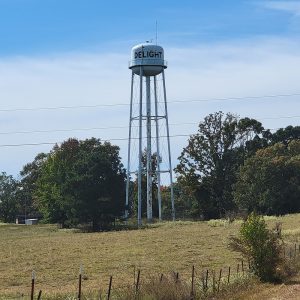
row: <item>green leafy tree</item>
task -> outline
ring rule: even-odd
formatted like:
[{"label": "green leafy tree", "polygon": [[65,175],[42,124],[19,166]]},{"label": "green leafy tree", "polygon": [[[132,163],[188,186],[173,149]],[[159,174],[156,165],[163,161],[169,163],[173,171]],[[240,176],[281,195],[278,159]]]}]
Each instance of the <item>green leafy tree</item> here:
[{"label": "green leafy tree", "polygon": [[187,146],[183,150],[179,158],[179,163],[175,170],[178,176],[178,180],[180,184],[190,189],[190,194],[193,195],[197,203],[193,206],[198,210],[198,217],[202,216],[205,218],[217,218],[226,214],[226,212],[234,209],[235,205],[233,201],[232,190],[232,186],[236,179],[236,174],[239,167],[243,162],[245,158],[253,154],[257,148],[263,147],[267,141],[263,136],[264,130],[260,122],[250,118],[239,119],[236,115],[229,113],[225,114],[221,112],[208,115],[199,125],[198,132],[190,137]]},{"label": "green leafy tree", "polygon": [[[189,188],[183,185],[179,182],[174,182],[173,185],[174,198],[176,211],[176,219],[190,219],[197,218],[199,209],[197,205],[197,202],[193,193],[191,193]],[[165,218],[172,219],[171,193],[170,186],[161,186],[162,208],[162,213]]]},{"label": "green leafy tree", "polygon": [[247,159],[245,163],[241,168],[234,189],[234,199],[239,208],[246,209],[250,212],[254,210],[263,214],[276,214],[276,215],[296,212],[300,212],[300,204],[299,200],[300,196],[300,140],[292,140],[287,146],[282,143],[278,143],[274,145],[258,151],[254,156]]},{"label": "green leafy tree", "polygon": [[119,148],[107,142],[103,143],[99,139],[92,138],[81,141],[74,139],[70,139],[62,143],[61,146],[56,145],[50,153],[42,167],[41,173],[36,183],[37,187],[35,194],[38,206],[44,217],[49,222],[58,222],[68,226],[91,222],[94,230],[104,227],[116,217],[121,215],[124,211],[125,175],[125,171],[119,157]]},{"label": "green leafy tree", "polygon": [[299,140],[300,138],[300,126],[294,126],[296,127],[290,126],[285,127],[287,128],[281,128],[279,129],[274,133],[270,135],[270,140],[272,144],[278,143],[280,142],[285,144],[286,146],[290,141],[295,140]]},{"label": "green leafy tree", "polygon": [[42,166],[47,159],[48,155],[45,153],[40,153],[36,155],[33,161],[25,165],[20,172],[21,178],[19,185],[18,193],[18,197],[20,200],[22,208],[23,208],[21,214],[23,214],[26,208],[26,215],[30,216],[35,216],[39,215],[35,203],[34,195],[36,188],[36,183],[41,173]]},{"label": "green leafy tree", "polygon": [[16,196],[17,191],[18,183],[11,175],[7,175],[4,171],[0,175],[0,217],[1,221],[6,222],[10,222],[14,221],[18,212],[20,208],[17,197]]},{"label": "green leafy tree", "polygon": [[242,225],[238,237],[232,237],[230,243],[230,248],[242,254],[250,263],[252,271],[263,281],[270,282],[274,282],[280,280],[281,275],[279,271],[284,264],[283,249],[283,243],[280,236],[276,233],[268,229],[263,218],[253,213],[251,213]]}]

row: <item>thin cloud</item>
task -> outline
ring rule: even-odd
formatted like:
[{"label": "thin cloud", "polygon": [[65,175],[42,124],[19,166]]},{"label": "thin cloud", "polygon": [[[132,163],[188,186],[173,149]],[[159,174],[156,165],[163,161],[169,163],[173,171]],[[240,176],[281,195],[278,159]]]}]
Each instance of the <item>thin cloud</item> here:
[{"label": "thin cloud", "polygon": [[[214,44],[206,44],[184,48],[164,47],[169,66],[166,71],[168,100],[189,100],[281,94],[299,93],[300,61],[299,47],[300,41],[289,39],[255,39]],[[130,72],[126,63],[130,57],[130,48],[127,53],[76,53],[45,57],[29,57],[4,59],[0,60],[0,90],[1,108],[65,106],[111,103],[129,103],[130,83]],[[80,138],[94,136],[105,139],[126,138],[128,133],[129,106],[75,110],[0,113],[1,131],[42,130],[73,128],[113,127],[124,126],[124,129],[86,132],[69,132],[25,135],[9,135],[1,138],[1,144],[34,143],[52,141],[63,141],[71,135]],[[280,98],[272,100],[250,101],[218,101],[181,104],[170,103],[169,108],[170,123],[199,122],[204,116],[215,111],[233,112],[242,116],[257,117],[269,117],[281,115],[292,115],[300,109],[299,97],[286,99]],[[52,146],[38,147],[0,148],[0,170],[14,175],[40,151],[48,151]],[[176,165],[176,159],[185,145],[187,138],[172,140],[172,156]],[[197,129],[197,125],[170,127],[171,135],[194,133]],[[262,120],[265,127],[272,128],[285,126],[292,121],[296,122],[299,120],[270,120]],[[126,158],[127,142],[114,142],[121,147],[121,157]]]},{"label": "thin cloud", "polygon": [[300,2],[298,1],[268,1],[261,4],[263,7],[274,10],[278,10],[290,13],[295,16],[296,16],[300,17]]}]

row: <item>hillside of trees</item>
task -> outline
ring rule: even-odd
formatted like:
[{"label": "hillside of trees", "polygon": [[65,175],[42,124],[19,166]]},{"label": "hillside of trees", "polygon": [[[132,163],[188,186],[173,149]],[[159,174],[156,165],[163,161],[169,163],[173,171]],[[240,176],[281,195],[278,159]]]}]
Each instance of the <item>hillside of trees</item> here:
[{"label": "hillside of trees", "polygon": [[[282,128],[273,133],[255,119],[241,118],[231,113],[216,112],[207,116],[199,124],[197,132],[189,137],[187,144],[178,158],[178,164],[175,168],[176,181],[174,185],[176,216],[183,219],[207,219],[224,217],[241,212],[254,212],[277,215],[300,212],[300,126]],[[57,223],[70,227],[88,223],[96,230],[104,228],[118,218],[122,218],[125,210],[125,195],[126,173],[120,158],[119,147],[95,138],[83,140],[71,138],[59,145],[55,145],[49,153],[39,153],[32,162],[25,165],[20,172],[20,181],[4,172],[0,173],[0,221],[5,222],[14,222],[17,215],[37,217],[44,222]],[[163,205],[163,216],[166,220],[171,217],[169,199],[170,187],[162,185],[161,190]],[[132,181],[131,188],[133,195],[129,210],[131,217],[135,217],[136,197],[136,182]],[[154,195],[157,188],[157,182],[154,171],[153,184]],[[155,169],[157,158],[153,153],[153,169]]]}]

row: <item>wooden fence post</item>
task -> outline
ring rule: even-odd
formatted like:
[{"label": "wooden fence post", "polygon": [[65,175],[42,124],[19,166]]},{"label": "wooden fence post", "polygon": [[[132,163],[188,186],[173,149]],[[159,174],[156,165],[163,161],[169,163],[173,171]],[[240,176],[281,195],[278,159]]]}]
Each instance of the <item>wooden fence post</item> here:
[{"label": "wooden fence post", "polygon": [[41,299],[42,291],[40,289],[37,300],[40,300]]},{"label": "wooden fence post", "polygon": [[31,286],[31,300],[35,299],[34,298],[34,294],[35,280],[35,271],[32,271],[32,275]]},{"label": "wooden fence post", "polygon": [[217,290],[219,293],[220,289],[220,284],[222,276],[222,268],[221,268],[219,273],[218,284]]},{"label": "wooden fence post", "polygon": [[138,270],[137,278],[136,287],[136,293],[137,293],[139,289],[140,275],[140,270]]},{"label": "wooden fence post", "polygon": [[191,291],[191,299],[194,299],[194,283],[195,269],[194,264],[192,267],[192,276]]},{"label": "wooden fence post", "polygon": [[205,281],[206,291],[208,288],[208,281],[209,271],[207,268],[206,272],[206,276]]},{"label": "wooden fence post", "polygon": [[212,284],[213,294],[214,294],[216,289],[215,288],[215,270],[213,270],[212,275]]},{"label": "wooden fence post", "polygon": [[109,287],[108,286],[107,300],[110,300],[111,293],[112,283],[112,276],[110,276]]},{"label": "wooden fence post", "polygon": [[237,278],[239,275],[239,264],[237,264]]},{"label": "wooden fence post", "polygon": [[160,276],[160,282],[162,282],[163,278],[163,272]]},{"label": "wooden fence post", "polygon": [[230,278],[231,268],[229,265],[228,270],[228,280],[227,281],[229,285],[230,282]]},{"label": "wooden fence post", "polygon": [[242,259],[241,263],[242,271],[243,277],[244,275],[244,263]]},{"label": "wooden fence post", "polygon": [[82,276],[83,268],[81,264],[80,269],[79,275],[78,286],[78,300],[81,300],[81,296],[82,282]]}]

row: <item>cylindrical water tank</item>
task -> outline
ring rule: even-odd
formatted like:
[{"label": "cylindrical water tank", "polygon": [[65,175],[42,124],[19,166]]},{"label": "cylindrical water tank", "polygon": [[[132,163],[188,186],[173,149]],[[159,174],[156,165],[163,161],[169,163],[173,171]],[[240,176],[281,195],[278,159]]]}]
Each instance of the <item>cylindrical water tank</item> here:
[{"label": "cylindrical water tank", "polygon": [[142,65],[142,72],[143,76],[154,76],[160,74],[167,66],[166,61],[164,61],[164,51],[162,47],[151,43],[143,43],[133,47],[131,53],[131,60],[129,64],[129,67],[135,74],[140,75],[140,69]]}]

